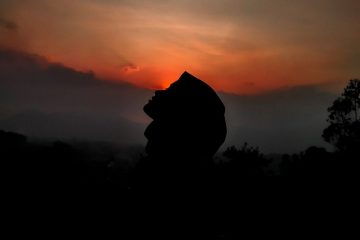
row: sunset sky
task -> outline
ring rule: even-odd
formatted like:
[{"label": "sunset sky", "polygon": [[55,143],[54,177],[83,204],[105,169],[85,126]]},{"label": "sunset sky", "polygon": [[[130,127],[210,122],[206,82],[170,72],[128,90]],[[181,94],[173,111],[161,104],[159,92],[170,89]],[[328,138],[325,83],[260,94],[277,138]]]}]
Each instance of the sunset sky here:
[{"label": "sunset sky", "polygon": [[300,1],[278,0],[163,0],[64,0],[60,1],[44,0],[0,0],[0,46],[44,56],[51,62],[56,62],[77,70],[94,72],[98,78],[116,81],[126,81],[145,88],[164,88],[179,77],[182,72],[186,70],[205,80],[217,90],[237,94],[252,94],[299,86],[317,85],[324,89],[339,91],[349,79],[360,76],[360,0],[304,0]]},{"label": "sunset sky", "polygon": [[126,145],[147,144],[143,132],[151,120],[142,110],[144,105],[154,93],[154,89],[165,88],[178,79],[185,70],[206,82],[217,91],[225,106],[228,135],[223,147],[241,144],[246,141],[267,153],[280,152],[292,153],[301,151],[312,145],[329,147],[321,137],[323,129],[327,126],[327,109],[337,97],[350,79],[360,78],[360,0],[151,0],[0,0],[0,130],[14,131],[34,138],[57,139],[77,139],[114,142]]}]

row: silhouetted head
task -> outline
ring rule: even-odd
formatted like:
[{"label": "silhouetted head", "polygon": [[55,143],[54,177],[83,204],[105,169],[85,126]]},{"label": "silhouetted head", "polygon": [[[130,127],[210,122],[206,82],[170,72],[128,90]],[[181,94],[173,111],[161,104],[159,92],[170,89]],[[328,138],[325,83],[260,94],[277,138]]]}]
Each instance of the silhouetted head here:
[{"label": "silhouetted head", "polygon": [[144,111],[154,120],[148,127],[145,132],[148,142],[146,149],[147,153],[151,156],[158,157],[202,157],[207,158],[213,156],[224,141],[226,136],[226,125],[224,116],[225,108],[220,99],[212,88],[202,81],[184,71],[178,81],[174,82],[168,89],[164,90],[155,91],[155,95],[144,107]]}]

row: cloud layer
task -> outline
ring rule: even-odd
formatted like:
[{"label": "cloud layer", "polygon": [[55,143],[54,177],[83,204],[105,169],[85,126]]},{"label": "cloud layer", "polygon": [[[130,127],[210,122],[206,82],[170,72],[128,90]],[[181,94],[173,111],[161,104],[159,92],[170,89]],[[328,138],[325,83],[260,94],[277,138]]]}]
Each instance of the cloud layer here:
[{"label": "cloud layer", "polygon": [[0,17],[0,28],[5,28],[7,30],[12,31],[16,31],[18,28],[17,24],[15,22],[11,21],[5,19]]},{"label": "cloud layer", "polygon": [[[0,129],[9,130],[40,138],[50,138],[109,141],[125,145],[144,145],[146,140],[143,134],[145,127],[150,121],[142,111],[143,106],[154,93],[151,91],[138,88],[132,85],[98,79],[92,72],[80,72],[60,64],[52,63],[38,55],[0,49]],[[303,150],[310,145],[324,145],[321,136],[322,130],[326,125],[326,110],[336,96],[321,90],[321,86],[313,85],[279,90],[254,96],[245,96],[222,93],[220,95],[226,107],[226,116],[228,128],[228,136],[224,146],[239,145],[246,141],[261,148],[265,153],[278,152],[297,152]]]},{"label": "cloud layer", "polygon": [[[48,0],[29,1],[9,0],[2,0],[0,4],[0,15],[17,22],[19,29],[18,39],[14,42],[14,37],[0,38],[0,44],[41,54],[50,59],[61,62],[78,70],[87,71],[91,69],[102,77],[129,81],[139,86],[152,88],[165,86],[185,70],[195,73],[205,79],[218,90],[243,94],[252,94],[287,87],[318,84],[334,84],[334,88],[344,85],[347,80],[360,76],[360,50],[360,33],[359,0],[317,0],[313,1],[257,0],[203,0],[199,1],[181,0],[155,1],[109,0],[62,0],[61,3]],[[133,71],[124,71],[123,67],[130,64],[138,67]]]},{"label": "cloud layer", "polygon": [[128,84],[114,83],[98,79],[91,73],[79,72],[59,64],[50,63],[40,56],[0,49],[0,128],[20,132],[34,137],[47,138],[56,138],[79,139],[97,141],[112,141],[123,144],[144,144],[143,130],[149,120],[142,112],[142,106],[145,100],[151,96],[151,92],[137,88]]}]

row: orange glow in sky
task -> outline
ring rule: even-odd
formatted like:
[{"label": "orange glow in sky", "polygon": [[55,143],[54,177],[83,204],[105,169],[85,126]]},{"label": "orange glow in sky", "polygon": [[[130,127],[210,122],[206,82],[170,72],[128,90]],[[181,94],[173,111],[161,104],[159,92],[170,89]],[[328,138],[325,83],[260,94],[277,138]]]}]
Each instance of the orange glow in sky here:
[{"label": "orange glow in sky", "polygon": [[252,94],[292,86],[314,84],[330,84],[334,82],[347,80],[360,75],[360,32],[354,29],[360,29],[360,2],[349,0],[339,2],[319,0],[314,2],[300,1],[225,0],[192,1],[188,0],[170,1],[134,1],[126,0],[122,1],[102,0],[80,1],[63,0],[62,4],[49,0],[29,1],[3,0],[0,4],[0,22],[13,21],[19,28],[11,30],[0,26],[0,46],[14,48],[42,55],[54,61],[82,71],[92,71],[97,75],[105,79],[128,82],[146,88],[165,88],[179,77],[185,70],[206,81],[217,90],[242,94]]}]

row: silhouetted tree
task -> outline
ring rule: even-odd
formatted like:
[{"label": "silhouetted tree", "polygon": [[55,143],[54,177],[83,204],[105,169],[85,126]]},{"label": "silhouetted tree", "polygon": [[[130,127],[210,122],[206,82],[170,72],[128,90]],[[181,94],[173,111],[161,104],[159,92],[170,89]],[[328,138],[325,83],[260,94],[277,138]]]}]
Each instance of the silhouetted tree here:
[{"label": "silhouetted tree", "polygon": [[338,165],[335,164],[334,159],[331,153],[327,152],[325,148],[321,147],[311,146],[304,151],[299,154],[293,154],[292,156],[284,154],[282,158],[282,162],[280,166],[280,175],[290,177],[320,177],[333,176],[338,175]]},{"label": "silhouetted tree", "polygon": [[223,155],[230,161],[224,164],[225,175],[236,175],[237,177],[256,176],[265,176],[265,169],[268,163],[264,156],[261,153],[257,147],[253,147],[249,146],[249,144],[245,142],[242,147],[238,149],[234,146],[230,147],[225,150]]},{"label": "silhouetted tree", "polygon": [[359,146],[360,142],[360,121],[359,117],[360,103],[360,80],[354,79],[350,80],[344,91],[340,97],[334,101],[333,105],[329,109],[328,107],[329,116],[327,120],[329,122],[329,126],[323,131],[323,136],[324,140],[332,144],[339,150],[344,152],[347,151],[353,151]]},{"label": "silhouetted tree", "polygon": [[[26,136],[17,133],[4,131],[0,130],[0,172],[7,186],[24,185],[44,186],[65,185],[90,185],[115,184],[121,188],[126,189],[128,184],[127,177],[129,167],[124,164],[117,162],[116,166],[109,164],[112,159],[113,162],[122,160],[116,158],[114,154],[110,149],[103,152],[86,148],[60,141],[52,142],[36,142],[28,141]],[[114,174],[120,175],[115,177]]]}]

